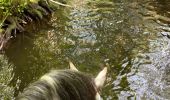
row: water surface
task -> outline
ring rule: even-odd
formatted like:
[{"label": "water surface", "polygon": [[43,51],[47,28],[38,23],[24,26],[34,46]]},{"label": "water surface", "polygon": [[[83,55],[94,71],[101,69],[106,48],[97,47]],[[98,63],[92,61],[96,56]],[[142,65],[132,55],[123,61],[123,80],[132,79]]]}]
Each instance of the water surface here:
[{"label": "water surface", "polygon": [[60,7],[54,14],[50,21],[43,21],[36,24],[36,29],[33,25],[30,30],[20,35],[14,40],[12,42],[9,48],[5,53],[5,55],[1,55],[0,85],[2,88],[0,98],[12,98],[18,95],[19,91],[22,91],[27,85],[36,80],[51,69],[64,69],[68,68],[68,59],[72,60],[81,72],[82,71],[94,75],[94,76],[106,65],[109,69],[108,76],[106,84],[102,92],[102,96],[104,100],[170,100],[170,60],[169,62],[170,54],[170,43],[169,39],[170,31],[169,25],[170,21],[169,16],[170,16],[170,12],[168,0],[144,0],[140,1],[132,0],[92,0],[94,1],[86,0],[72,0],[68,3],[75,8]]}]

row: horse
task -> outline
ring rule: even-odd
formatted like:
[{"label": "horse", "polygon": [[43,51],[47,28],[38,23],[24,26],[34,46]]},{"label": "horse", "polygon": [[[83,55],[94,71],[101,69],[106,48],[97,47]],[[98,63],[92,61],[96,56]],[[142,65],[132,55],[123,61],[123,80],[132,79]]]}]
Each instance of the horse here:
[{"label": "horse", "polygon": [[17,98],[16,96],[16,100],[101,100],[100,92],[105,82],[106,78],[107,71],[107,67],[104,67],[102,71],[101,70],[95,78],[94,78],[84,73],[79,71],[74,65],[72,62],[69,62],[70,67],[69,69],[59,70],[53,70],[43,76],[37,81],[31,84],[26,88],[24,89],[22,93],[21,92]]}]

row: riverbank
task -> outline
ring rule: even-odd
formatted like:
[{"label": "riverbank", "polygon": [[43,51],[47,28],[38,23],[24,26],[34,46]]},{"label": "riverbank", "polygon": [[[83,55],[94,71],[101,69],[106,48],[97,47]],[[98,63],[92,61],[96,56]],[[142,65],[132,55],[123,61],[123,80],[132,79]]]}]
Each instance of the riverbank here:
[{"label": "riverbank", "polygon": [[65,3],[66,2],[60,0],[60,2],[51,0],[18,0],[20,1],[13,0],[7,1],[9,0],[1,0],[0,3],[0,9],[2,13],[0,13],[0,47],[0,51],[4,51],[8,46],[11,39],[16,37],[17,35],[18,34],[25,31],[25,27],[29,24],[36,21],[40,21],[43,19],[49,19],[53,11],[58,7],[55,6],[70,6],[63,3]]}]

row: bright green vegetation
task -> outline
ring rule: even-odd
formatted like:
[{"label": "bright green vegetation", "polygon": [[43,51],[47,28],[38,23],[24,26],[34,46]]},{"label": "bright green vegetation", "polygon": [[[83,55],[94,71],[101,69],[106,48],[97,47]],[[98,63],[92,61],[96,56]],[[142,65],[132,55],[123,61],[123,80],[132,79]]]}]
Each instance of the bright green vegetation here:
[{"label": "bright green vegetation", "polygon": [[[26,6],[30,3],[39,3],[37,2],[41,0],[0,0],[0,26],[2,26],[2,23],[6,20],[8,16],[12,15],[21,14],[22,13],[24,8],[26,8]],[[57,3],[58,4],[59,3],[60,6],[62,4],[60,3],[56,1],[52,3]],[[43,0],[46,1],[48,0]]]},{"label": "bright green vegetation", "polygon": [[2,27],[2,23],[5,21],[8,16],[15,14],[22,13],[23,12],[23,8],[28,4],[29,1],[30,3],[30,0],[0,0],[0,27]]},{"label": "bright green vegetation", "polygon": [[0,0],[0,33],[2,32],[1,28],[3,25],[5,20],[8,19],[9,16],[21,17],[23,15],[24,9],[25,7],[28,11],[29,9],[29,13],[34,14],[35,14],[39,17],[41,18],[44,15],[41,15],[45,12],[43,12],[44,10],[38,8],[40,7],[33,5],[30,7],[27,6],[30,4],[36,4],[40,1],[43,2],[43,1],[47,3],[48,5],[50,1],[52,5],[56,7],[57,6],[59,5],[64,6],[68,6],[70,5],[66,5],[62,3],[60,3],[61,1],[64,2],[63,0],[60,0],[60,2],[51,0]]},{"label": "bright green vegetation", "polygon": [[20,33],[18,32],[23,32],[25,29],[25,25],[26,25],[34,20],[40,20],[45,17],[47,17],[50,13],[51,15],[52,10],[49,6],[49,2],[48,4],[47,0],[0,0],[0,40],[1,38],[0,46],[1,44],[0,49],[3,50],[6,44],[12,37],[16,37],[16,34]]}]

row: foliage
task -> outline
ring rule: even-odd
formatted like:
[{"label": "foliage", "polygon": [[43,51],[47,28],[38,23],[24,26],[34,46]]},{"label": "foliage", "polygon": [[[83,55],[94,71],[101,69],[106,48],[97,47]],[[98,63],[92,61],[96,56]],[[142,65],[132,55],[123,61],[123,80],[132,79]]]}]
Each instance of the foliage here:
[{"label": "foliage", "polygon": [[12,100],[13,99],[14,89],[14,88],[9,86],[8,84],[9,84],[12,77],[12,72],[13,68],[12,70],[12,65],[8,64],[8,62],[6,58],[7,57],[5,57],[2,55],[0,55],[0,89],[1,87],[0,92],[0,100]]},{"label": "foliage", "polygon": [[[17,16],[17,17],[21,15],[23,12],[25,7],[27,9],[28,6],[27,5],[31,3],[33,4],[35,3],[36,4],[41,0],[0,0],[0,30],[1,28],[2,27],[5,20],[8,19],[9,16]],[[60,1],[62,1],[61,3],[55,0],[54,1],[52,0],[43,0],[47,3],[49,3],[53,5],[53,6],[60,5],[64,6],[68,6],[71,7],[68,5],[62,3],[66,3],[62,0]],[[34,9],[31,9],[31,12],[32,12],[36,13],[39,17],[43,17],[42,16],[37,9],[39,9],[38,6],[36,10]],[[33,6],[30,7],[32,8],[32,7],[34,8],[34,4]],[[1,34],[1,29],[0,32]],[[41,8],[40,10],[42,10]]]},{"label": "foliage", "polygon": [[23,12],[23,8],[28,4],[29,0],[0,0],[0,26],[1,28],[3,23],[7,18],[8,16],[18,13],[22,13]]}]

